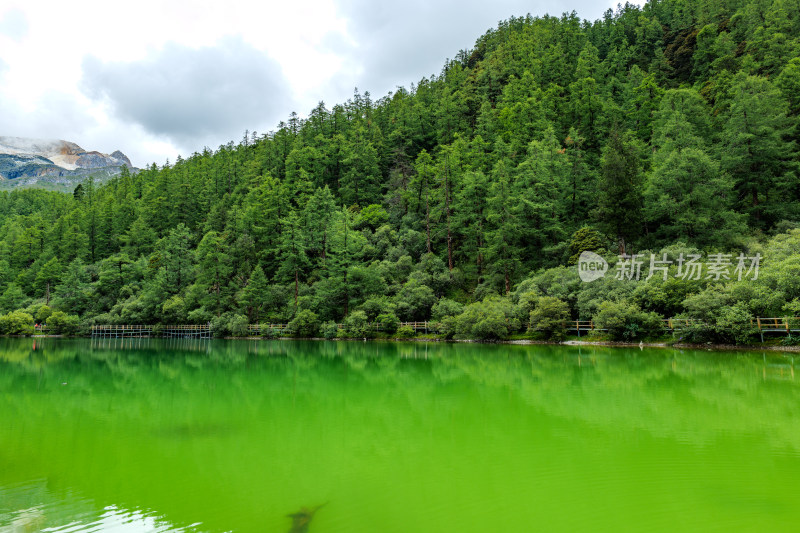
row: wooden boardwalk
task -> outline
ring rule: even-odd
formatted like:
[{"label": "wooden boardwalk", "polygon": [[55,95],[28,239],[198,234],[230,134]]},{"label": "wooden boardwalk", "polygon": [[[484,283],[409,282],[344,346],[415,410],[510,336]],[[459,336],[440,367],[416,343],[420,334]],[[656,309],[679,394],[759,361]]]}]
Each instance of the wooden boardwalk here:
[{"label": "wooden boardwalk", "polygon": [[[213,332],[209,323],[199,325],[96,325],[91,328],[91,338],[184,338],[209,339],[213,337]],[[751,320],[751,324],[764,340],[764,333],[779,333],[790,335],[800,332],[800,317],[765,318],[759,317]],[[266,323],[248,325],[248,333],[252,336],[260,336],[268,331],[276,335],[284,334],[288,329],[288,324],[284,323]],[[578,320],[564,322],[565,331],[577,332],[578,336],[585,332],[606,331],[591,320],[585,321]],[[698,319],[663,319],[664,330],[676,333],[690,326],[703,324],[703,321]],[[416,333],[436,333],[439,328],[437,321],[417,321],[415,322],[400,322],[400,327],[409,327]],[[377,323],[370,323],[371,331],[381,331],[381,326]],[[40,326],[36,332],[45,333],[46,327]],[[337,329],[343,329],[345,324],[337,323]]]},{"label": "wooden boardwalk", "polygon": [[126,338],[151,337],[154,325],[96,325],[91,327],[91,337],[96,338]]},{"label": "wooden boardwalk", "polygon": [[288,328],[288,324],[250,324],[248,327],[248,332],[254,336],[258,336],[262,334],[262,329],[265,334],[268,331],[276,332],[277,333],[281,333]]},{"label": "wooden boardwalk", "polygon": [[187,338],[210,339],[212,336],[212,330],[210,324],[205,324],[201,325],[96,325],[91,327],[91,338],[147,338],[151,337],[170,338]]}]

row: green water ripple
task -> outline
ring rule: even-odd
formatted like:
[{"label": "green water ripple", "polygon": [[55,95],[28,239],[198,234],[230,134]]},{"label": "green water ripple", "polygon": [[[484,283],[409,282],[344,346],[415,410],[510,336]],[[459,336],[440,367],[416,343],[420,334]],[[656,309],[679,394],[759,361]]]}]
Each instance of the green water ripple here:
[{"label": "green water ripple", "polygon": [[19,519],[43,524],[52,531],[289,531],[289,513],[328,502],[312,519],[310,532],[571,531],[795,531],[800,465],[799,392],[790,355],[755,353],[536,346],[264,341],[54,340],[4,339],[0,341],[0,532]]}]

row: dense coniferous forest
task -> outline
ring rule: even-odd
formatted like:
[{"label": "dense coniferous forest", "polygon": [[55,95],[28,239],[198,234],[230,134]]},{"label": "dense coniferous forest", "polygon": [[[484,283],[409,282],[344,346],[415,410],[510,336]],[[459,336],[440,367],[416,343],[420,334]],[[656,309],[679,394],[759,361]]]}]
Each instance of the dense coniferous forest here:
[{"label": "dense coniferous forest", "polygon": [[[472,50],[461,51],[437,74],[377,99],[359,90],[344,104],[319,104],[304,119],[293,113],[268,134],[246,133],[241,141],[118,177],[100,187],[88,182],[69,195],[37,190],[0,192],[0,312],[0,331],[24,332],[32,318],[64,331],[96,323],[213,323],[218,332],[239,332],[247,323],[290,322],[300,334],[330,333],[330,321],[345,322],[351,335],[362,335],[365,324],[376,320],[392,332],[398,321],[435,320],[442,335],[501,339],[527,329],[555,337],[563,319],[596,319],[616,337],[633,339],[654,334],[662,317],[683,316],[706,320],[687,334],[696,339],[744,340],[750,317],[800,314],[800,185],[798,149],[800,102],[800,0],[663,0],[621,7],[592,23],[576,15],[510,18],[480,37]],[[640,254],[645,268],[666,252],[668,258],[719,253],[732,255],[729,279],[681,277],[673,263],[668,275],[632,280],[612,275],[620,254]],[[580,282],[575,264],[581,251],[592,250],[611,261],[611,273],[592,283]],[[761,257],[759,277],[740,280],[733,274],[737,256]]]}]

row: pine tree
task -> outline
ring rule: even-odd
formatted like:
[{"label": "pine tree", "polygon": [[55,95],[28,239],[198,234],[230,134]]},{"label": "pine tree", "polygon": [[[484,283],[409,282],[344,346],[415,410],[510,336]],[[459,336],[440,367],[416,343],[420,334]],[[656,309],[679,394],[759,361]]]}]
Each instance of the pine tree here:
[{"label": "pine tree", "polygon": [[331,228],[336,209],[334,197],[327,185],[322,188],[316,189],[306,204],[303,210],[303,223],[306,229],[306,241],[307,252],[310,257],[318,258],[320,264],[324,263],[328,252]]},{"label": "pine tree", "polygon": [[598,206],[594,213],[600,228],[606,233],[616,239],[620,255],[628,251],[630,243],[642,233],[643,218],[642,207],[642,179],[638,155],[632,143],[624,138],[616,127],[611,132],[608,142],[603,150],[597,200]]},{"label": "pine tree", "polygon": [[570,169],[568,158],[556,139],[552,127],[544,131],[543,140],[534,140],[529,144],[526,158],[517,168],[513,186],[514,196],[518,202],[517,213],[519,219],[522,249],[528,252],[528,258],[536,264],[541,264],[544,250],[555,246],[568,236],[565,229],[566,207],[565,203]]},{"label": "pine tree", "polygon": [[426,239],[426,246],[428,254],[432,252],[431,243],[431,224],[432,226],[431,213],[432,204],[436,200],[431,198],[433,183],[435,179],[435,169],[433,160],[426,150],[422,150],[418,156],[414,166],[416,173],[410,184],[408,201],[414,211],[421,216],[424,214],[424,223]]},{"label": "pine tree", "polygon": [[260,265],[256,265],[246,285],[242,290],[239,296],[239,302],[246,310],[249,322],[253,323],[258,321],[260,317],[260,313],[268,297],[269,286],[265,275]]},{"label": "pine tree", "polygon": [[229,277],[232,271],[231,258],[227,252],[229,248],[226,242],[226,236],[210,230],[204,236],[196,249],[197,262],[199,269],[196,280],[197,284],[205,288],[211,296],[209,307],[214,310],[218,317],[226,306],[229,293]]},{"label": "pine tree", "polygon": [[377,151],[371,142],[366,139],[364,129],[358,129],[353,140],[344,146],[342,163],[343,171],[339,186],[339,193],[346,205],[351,206],[365,206],[379,201],[381,190],[380,183],[381,175]]},{"label": "pine tree", "polygon": [[507,160],[500,160],[494,168],[487,206],[487,226],[485,252],[489,271],[500,277],[505,293],[509,295],[511,288],[511,282],[515,277],[521,267],[520,256],[520,249],[521,225],[516,206],[516,199],[513,195],[511,185],[511,163]]},{"label": "pine tree", "polygon": [[[734,198],[732,183],[703,149],[694,147],[669,150],[668,154],[657,157],[660,162],[649,177],[644,193],[647,217],[656,237],[662,242],[682,241],[703,246],[725,246],[734,243],[745,228],[742,217],[731,209]],[[714,231],[707,230],[714,227]]]},{"label": "pine tree", "polygon": [[738,209],[750,217],[750,224],[764,229],[782,218],[796,218],[800,213],[798,206],[800,194],[796,185],[797,147],[791,136],[793,132],[794,120],[787,118],[787,103],[769,80],[740,73],[734,80],[730,107],[725,117],[724,132],[724,143],[721,155],[723,169],[731,175],[738,198]]},{"label": "pine tree", "polygon": [[456,202],[457,206],[454,210],[454,226],[456,230],[456,238],[463,244],[457,249],[456,260],[461,260],[467,271],[472,271],[473,264],[476,281],[480,282],[484,273],[485,267],[484,251],[485,243],[487,201],[489,190],[489,178],[481,171],[466,171],[462,178],[462,186],[456,195]]},{"label": "pine tree", "polygon": [[306,254],[305,241],[300,218],[295,211],[291,211],[287,217],[282,220],[282,227],[281,238],[278,249],[278,256],[280,263],[276,276],[279,281],[293,280],[294,285],[294,306],[297,310],[299,291],[299,283],[302,272],[303,278],[310,263]]},{"label": "pine tree", "polygon": [[43,295],[45,298],[46,306],[50,304],[52,289],[56,286],[60,279],[62,272],[62,267],[57,258],[53,257],[39,269],[34,282],[34,288],[39,295]]},{"label": "pine tree", "polygon": [[192,253],[192,236],[184,224],[180,224],[171,230],[168,235],[160,240],[156,248],[161,267],[165,273],[165,289],[169,295],[179,293],[193,281],[194,275],[194,269]]}]

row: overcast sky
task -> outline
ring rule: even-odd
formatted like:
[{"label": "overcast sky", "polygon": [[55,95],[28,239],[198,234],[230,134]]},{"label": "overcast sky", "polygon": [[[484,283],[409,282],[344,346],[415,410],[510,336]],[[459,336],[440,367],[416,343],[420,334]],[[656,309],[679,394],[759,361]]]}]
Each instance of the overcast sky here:
[{"label": "overcast sky", "polygon": [[563,0],[442,0],[391,2],[348,0],[240,1],[230,5],[218,0],[140,0],[136,3],[101,0],[2,0],[0,7],[0,135],[71,140],[86,149],[110,153],[118,149],[127,154],[136,166],[174,161],[174,157],[240,140],[245,130],[268,132],[293,111],[304,117],[322,99],[329,107],[352,96],[355,86],[376,98],[441,70],[445,59],[473,46],[476,39],[502,19],[527,14],[559,14],[575,10],[581,18],[595,20],[617,1]]}]

